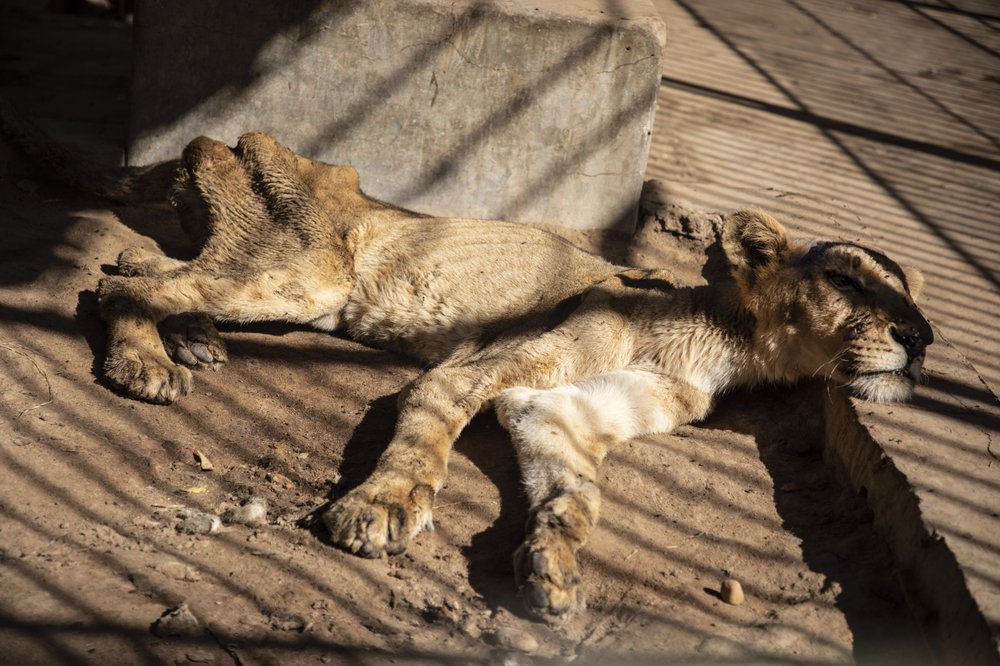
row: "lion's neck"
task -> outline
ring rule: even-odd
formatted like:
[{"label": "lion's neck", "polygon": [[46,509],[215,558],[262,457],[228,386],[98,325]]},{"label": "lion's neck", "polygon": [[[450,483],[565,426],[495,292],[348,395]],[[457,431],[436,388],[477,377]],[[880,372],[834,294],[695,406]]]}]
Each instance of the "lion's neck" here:
[{"label": "lion's neck", "polygon": [[791,383],[800,379],[810,373],[805,368],[819,366],[810,351],[811,347],[808,343],[808,333],[799,326],[791,322],[787,315],[789,309],[778,300],[768,301],[767,307],[758,308],[753,316],[755,321],[754,331],[748,345],[751,366],[757,376],[756,381],[763,383]]},{"label": "lion's neck", "polygon": [[[669,316],[658,319],[646,345],[638,349],[641,359],[656,367],[657,371],[677,377],[712,395],[740,386],[792,382],[804,376],[798,352],[800,348],[800,332],[779,322],[778,311],[772,316],[757,316],[744,306],[740,298],[730,290],[707,289],[700,294],[697,289],[678,292]],[[678,317],[677,310],[685,311],[684,316]]]}]

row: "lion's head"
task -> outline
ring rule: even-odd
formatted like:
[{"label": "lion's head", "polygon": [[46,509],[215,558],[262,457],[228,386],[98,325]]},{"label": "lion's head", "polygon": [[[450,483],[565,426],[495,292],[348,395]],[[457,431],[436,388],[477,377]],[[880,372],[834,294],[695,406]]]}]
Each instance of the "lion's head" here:
[{"label": "lion's head", "polygon": [[849,242],[817,241],[799,246],[791,244],[782,225],[761,211],[742,211],[726,217],[721,241],[745,305],[756,318],[755,343],[768,359],[773,356],[766,351],[777,351],[784,366],[775,369],[775,379],[806,375],[822,375],[848,386],[859,398],[881,402],[900,401],[910,398],[915,383],[920,379],[926,347],[933,341],[933,330],[914,302],[924,281],[919,271],[901,267],[881,252]]}]

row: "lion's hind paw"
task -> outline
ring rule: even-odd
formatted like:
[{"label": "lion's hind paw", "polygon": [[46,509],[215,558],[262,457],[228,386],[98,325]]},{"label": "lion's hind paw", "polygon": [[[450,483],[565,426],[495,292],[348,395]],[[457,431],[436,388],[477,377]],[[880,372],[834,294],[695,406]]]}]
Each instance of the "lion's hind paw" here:
[{"label": "lion's hind paw", "polygon": [[216,370],[228,360],[226,346],[212,321],[206,315],[191,313],[169,317],[160,323],[161,335],[165,351],[175,362],[192,368]]},{"label": "lion's hind paw", "polygon": [[165,357],[161,359],[142,355],[136,350],[110,350],[105,360],[104,373],[109,382],[131,396],[137,398],[160,404],[168,404],[191,391],[191,373],[187,368],[176,365]]}]

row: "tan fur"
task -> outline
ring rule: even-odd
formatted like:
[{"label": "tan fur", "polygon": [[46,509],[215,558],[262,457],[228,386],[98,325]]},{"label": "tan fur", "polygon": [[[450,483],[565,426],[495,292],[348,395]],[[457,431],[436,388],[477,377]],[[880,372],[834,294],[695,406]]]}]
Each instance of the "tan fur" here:
[{"label": "tan fur", "polygon": [[[733,275],[707,287],[680,288],[668,273],[615,266],[539,229],[506,223],[429,218],[383,204],[362,195],[354,169],[324,165],[294,155],[263,134],[244,135],[234,150],[204,138],[193,141],[184,153],[171,198],[202,251],[188,263],[127,249],[118,261],[123,276],[101,280],[100,307],[108,326],[107,379],[133,397],[168,403],[190,390],[190,367],[215,367],[225,361],[225,347],[206,316],[218,320],[283,320],[343,331],[360,341],[404,351],[432,366],[403,393],[396,433],[370,479],[335,503],[323,518],[334,542],[367,558],[401,552],[418,532],[430,526],[433,498],[444,482],[450,447],[472,416],[494,404],[516,447],[531,507],[527,538],[515,557],[517,577],[529,609],[558,618],[581,606],[575,553],[586,541],[598,515],[597,469],[611,445],[641,433],[662,432],[705,417],[717,395],[735,386],[821,375],[852,386],[865,398],[894,400],[908,398],[932,335],[906,288],[917,279],[871,251],[847,244],[791,245],[781,225],[761,211],[742,211],[726,218],[721,242]],[[173,317],[171,331],[162,342],[156,324]]]}]

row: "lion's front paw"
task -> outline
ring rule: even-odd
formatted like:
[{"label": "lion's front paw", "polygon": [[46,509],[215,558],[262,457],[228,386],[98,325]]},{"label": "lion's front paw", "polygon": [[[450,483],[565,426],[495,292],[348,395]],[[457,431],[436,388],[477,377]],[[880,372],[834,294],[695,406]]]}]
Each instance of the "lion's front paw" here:
[{"label": "lion's front paw", "polygon": [[226,345],[210,318],[202,314],[189,313],[170,317],[161,322],[160,326],[164,348],[169,356],[177,363],[196,368],[216,370],[228,360]]},{"label": "lion's front paw", "polygon": [[173,364],[164,355],[162,359],[152,355],[143,355],[137,350],[131,349],[119,350],[113,349],[108,352],[104,365],[104,374],[108,381],[133,397],[156,403],[167,404],[188,393],[191,386],[191,375],[189,369]]},{"label": "lion's front paw", "polygon": [[369,558],[379,557],[383,552],[392,555],[402,553],[410,540],[423,529],[432,529],[431,514],[434,492],[430,485],[401,479],[386,481],[370,481],[351,492],[333,505],[322,517],[334,543],[358,555]]},{"label": "lion's front paw", "polygon": [[579,589],[580,576],[573,546],[556,530],[545,532],[537,532],[518,548],[514,555],[515,578],[524,603],[529,611],[547,620],[561,620],[586,607]]}]

